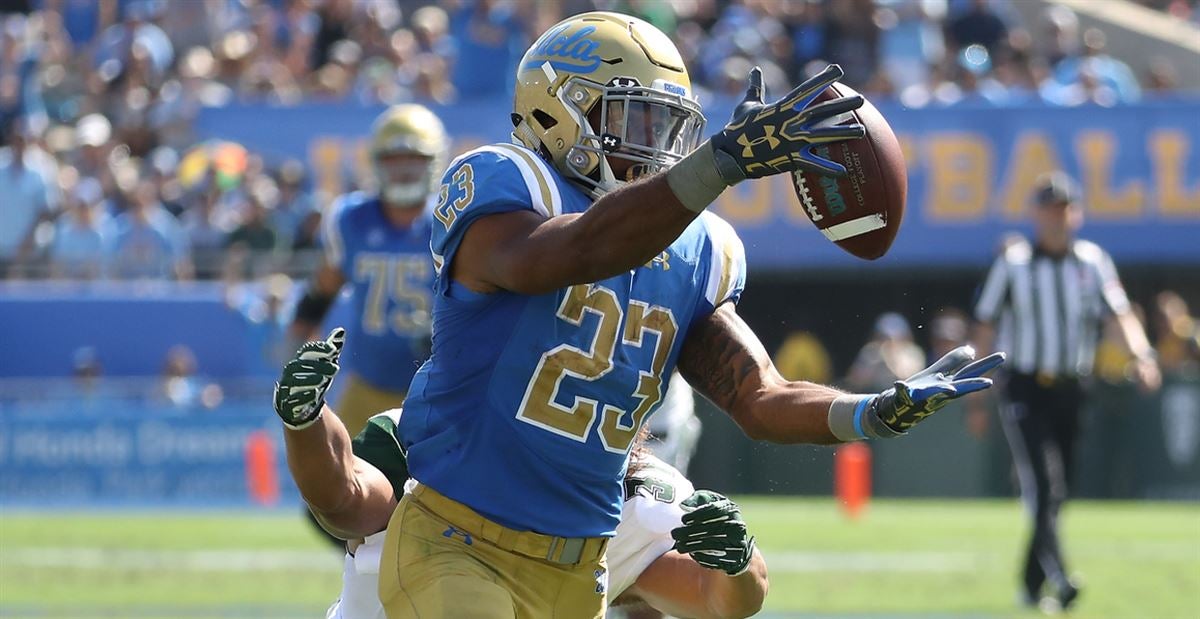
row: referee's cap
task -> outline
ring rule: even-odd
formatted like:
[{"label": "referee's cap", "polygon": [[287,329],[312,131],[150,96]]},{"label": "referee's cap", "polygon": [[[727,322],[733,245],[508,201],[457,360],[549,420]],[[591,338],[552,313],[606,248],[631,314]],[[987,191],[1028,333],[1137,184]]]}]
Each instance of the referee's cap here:
[{"label": "referee's cap", "polygon": [[1067,173],[1059,170],[1042,175],[1037,182],[1035,192],[1035,197],[1038,204],[1043,206],[1071,204],[1077,202],[1080,198],[1080,192],[1077,184]]}]

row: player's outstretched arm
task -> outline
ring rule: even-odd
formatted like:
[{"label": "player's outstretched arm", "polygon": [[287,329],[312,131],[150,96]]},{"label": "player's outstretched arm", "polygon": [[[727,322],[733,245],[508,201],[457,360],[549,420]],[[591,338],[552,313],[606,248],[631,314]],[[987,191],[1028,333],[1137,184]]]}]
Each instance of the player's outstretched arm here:
[{"label": "player's outstretched arm", "polygon": [[858,124],[825,126],[821,123],[863,105],[861,96],[839,98],[814,105],[815,99],[843,74],[839,67],[832,65],[776,102],[763,103],[762,71],[756,67],[750,74],[748,92],[728,125],[668,170],[629,184],[600,197],[585,213],[548,219],[531,212],[504,213],[480,218],[469,227],[452,265],[452,277],[475,291],[490,292],[501,289],[527,294],[542,294],[571,285],[596,282],[647,263],[676,239],[726,188],[744,180],[803,169],[830,175],[845,174],[844,167],[815,155],[812,147],[864,136],[864,128]]},{"label": "player's outstretched arm", "polygon": [[361,538],[384,529],[396,503],[393,486],[379,469],[353,454],[351,438],[342,422],[324,403],[324,396],[338,369],[337,362],[345,332],[339,327],[326,340],[306,343],[284,367],[280,381],[275,385],[274,406],[285,427],[284,438],[289,469],[302,496],[318,520],[331,534],[344,539]]},{"label": "player's outstretched arm", "polygon": [[900,436],[952,400],[991,387],[992,380],[983,376],[1003,363],[1005,354],[999,352],[974,362],[974,350],[965,346],[954,350],[928,368],[878,394],[846,394],[831,388],[804,381],[787,381],[779,374],[758,338],[737,314],[733,304],[726,303],[689,330],[679,361],[679,369],[692,386],[729,414],[750,438],[782,443],[812,443],[825,444],[870,438],[888,438]]},{"label": "player's outstretched arm", "polygon": [[639,575],[637,581],[621,595],[637,598],[654,608],[671,616],[719,619],[730,619],[754,616],[760,610],[768,590],[767,564],[756,548],[748,570],[739,576],[731,577],[721,572],[705,568],[686,555],[672,550],[659,557]]},{"label": "player's outstretched arm", "polygon": [[685,512],[680,526],[671,531],[676,544],[672,550],[659,557],[641,573],[629,592],[660,611],[677,616],[712,618],[739,618],[751,616],[760,610],[768,590],[767,566],[758,550],[736,503],[713,491],[699,490],[680,503]]}]

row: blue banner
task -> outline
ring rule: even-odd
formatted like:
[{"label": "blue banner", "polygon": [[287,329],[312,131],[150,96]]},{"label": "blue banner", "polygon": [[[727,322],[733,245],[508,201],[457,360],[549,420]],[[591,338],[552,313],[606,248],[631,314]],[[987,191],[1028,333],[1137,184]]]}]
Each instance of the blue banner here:
[{"label": "blue banner", "polygon": [[85,399],[74,399],[57,404],[0,405],[0,506],[80,506],[234,507],[300,504],[300,497],[288,474],[278,421],[268,406],[226,405],[218,410],[187,410],[109,399],[91,402]]},{"label": "blue banner", "polygon": [[[1061,167],[1079,179],[1085,193],[1087,220],[1082,235],[1107,248],[1119,262],[1200,265],[1200,100],[1182,100],[1115,108],[1026,106],[1001,108],[965,107],[911,110],[892,105],[879,106],[903,145],[909,172],[908,212],[891,253],[877,262],[883,265],[981,265],[988,262],[1002,235],[1010,231],[1029,232],[1029,197],[1038,174]],[[271,157],[301,157],[311,164],[318,188],[332,195],[369,172],[364,143],[371,121],[380,110],[346,105],[310,105],[286,108],[247,106],[205,110],[196,127],[201,136],[235,141]],[[800,269],[812,266],[855,265],[859,262],[824,240],[808,220],[785,177],[745,183],[723,195],[713,208],[735,225],[745,243],[751,268]],[[490,101],[435,109],[456,139],[456,152],[487,142],[507,140],[510,127],[507,101]],[[729,101],[707,106],[711,128],[728,115]]]}]

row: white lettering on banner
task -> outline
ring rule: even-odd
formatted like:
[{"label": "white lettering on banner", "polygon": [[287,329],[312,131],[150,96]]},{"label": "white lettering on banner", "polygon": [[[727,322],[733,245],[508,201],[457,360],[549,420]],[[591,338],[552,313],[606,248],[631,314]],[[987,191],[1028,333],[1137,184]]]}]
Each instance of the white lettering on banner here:
[{"label": "white lettering on banner", "polygon": [[49,427],[30,430],[18,430],[12,434],[10,450],[12,465],[37,464],[47,466],[81,465],[98,466],[117,466],[126,464],[132,456],[132,439],[128,431],[106,424],[87,430],[65,430],[60,427]]},{"label": "white lettering on banner", "polygon": [[218,427],[183,427],[155,421],[141,423],[137,428],[137,450],[143,464],[155,464],[168,461],[175,464],[190,465],[207,463],[236,461],[243,458],[247,437],[251,430],[243,428],[235,430]]}]

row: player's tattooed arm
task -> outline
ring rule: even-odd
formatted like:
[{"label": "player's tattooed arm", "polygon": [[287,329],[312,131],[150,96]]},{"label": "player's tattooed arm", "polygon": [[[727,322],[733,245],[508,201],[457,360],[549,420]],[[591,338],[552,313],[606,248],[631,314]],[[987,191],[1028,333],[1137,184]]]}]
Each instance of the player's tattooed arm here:
[{"label": "player's tattooed arm", "polygon": [[759,339],[740,317],[732,303],[724,303],[710,316],[701,320],[689,330],[679,359],[679,369],[692,386],[730,416],[748,436],[754,439],[785,443],[833,443],[839,440],[830,433],[827,417],[830,404],[841,393],[829,387],[803,381],[787,381],[780,375]]}]

